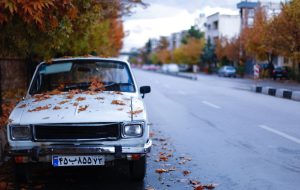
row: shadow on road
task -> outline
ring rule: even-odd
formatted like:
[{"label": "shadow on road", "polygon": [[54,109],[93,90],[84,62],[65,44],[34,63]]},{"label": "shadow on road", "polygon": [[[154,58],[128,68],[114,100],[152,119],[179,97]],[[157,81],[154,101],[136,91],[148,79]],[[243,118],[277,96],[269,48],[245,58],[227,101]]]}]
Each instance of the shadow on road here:
[{"label": "shadow on road", "polygon": [[16,182],[13,173],[12,165],[10,162],[1,167],[0,175],[0,190],[20,189],[24,190],[28,189],[41,190],[48,190],[52,189],[61,190],[91,189],[112,190],[126,189],[135,190],[144,190],[145,188],[144,182],[134,182],[130,180],[128,172],[126,165],[118,165],[115,167],[80,168],[82,167],[74,168],[54,168],[47,166],[36,168],[36,167],[28,169],[29,179],[24,183]]}]

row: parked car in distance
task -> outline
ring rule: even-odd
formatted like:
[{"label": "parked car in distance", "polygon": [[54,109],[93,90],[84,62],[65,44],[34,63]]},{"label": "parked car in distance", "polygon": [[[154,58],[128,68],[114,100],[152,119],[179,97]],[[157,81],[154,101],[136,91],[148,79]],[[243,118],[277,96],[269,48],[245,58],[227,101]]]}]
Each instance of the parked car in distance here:
[{"label": "parked car in distance", "polygon": [[7,155],[15,162],[15,174],[20,175],[26,174],[26,163],[47,163],[55,167],[94,167],[114,165],[114,162],[122,161],[128,164],[131,178],[135,180],[143,180],[146,170],[146,155],[150,150],[152,142],[149,136],[149,125],[145,108],[142,97],[151,91],[150,86],[141,86],[138,92],[137,86],[128,62],[115,59],[93,57],[85,58],[72,58],[54,59],[50,62],[43,62],[38,65],[25,98],[16,105],[9,118],[9,122],[6,127],[6,133],[0,133],[0,137],[6,136],[5,146]]},{"label": "parked car in distance", "polygon": [[179,71],[179,66],[176,64],[171,63],[169,64],[164,64],[161,69],[163,71],[161,72],[170,73],[178,73]]},{"label": "parked car in distance", "polygon": [[285,67],[277,66],[279,67],[275,67],[272,74],[273,75],[273,79],[276,80],[277,78],[284,79],[282,78],[286,79],[289,79],[288,72],[287,68]]},{"label": "parked car in distance", "polygon": [[229,77],[236,77],[236,69],[232,66],[222,66],[218,71],[218,75],[220,76]]}]

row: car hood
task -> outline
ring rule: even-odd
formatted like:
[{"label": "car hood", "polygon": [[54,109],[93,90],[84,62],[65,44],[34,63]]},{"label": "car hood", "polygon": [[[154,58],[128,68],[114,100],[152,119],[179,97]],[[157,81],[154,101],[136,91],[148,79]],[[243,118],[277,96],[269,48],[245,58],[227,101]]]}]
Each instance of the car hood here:
[{"label": "car hood", "polygon": [[81,123],[104,122],[119,122],[135,120],[146,120],[146,112],[142,101],[136,94],[128,93],[106,92],[91,94],[84,94],[82,93],[76,94],[71,98],[68,93],[56,95],[47,95],[47,99],[39,100],[33,97],[19,102],[11,114],[9,119],[10,123],[23,125],[30,124],[53,123]]}]

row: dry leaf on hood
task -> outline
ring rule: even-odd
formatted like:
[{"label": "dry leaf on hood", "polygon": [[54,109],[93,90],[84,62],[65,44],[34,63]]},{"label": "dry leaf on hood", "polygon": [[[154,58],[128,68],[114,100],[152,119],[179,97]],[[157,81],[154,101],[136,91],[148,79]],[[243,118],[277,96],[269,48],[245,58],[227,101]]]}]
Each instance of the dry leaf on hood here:
[{"label": "dry leaf on hood", "polygon": [[190,180],[189,183],[193,185],[197,185],[202,184],[198,181],[194,180]]},{"label": "dry leaf on hood", "polygon": [[78,106],[78,104],[76,101],[74,104],[73,102],[73,106],[76,106],[74,107]]},{"label": "dry leaf on hood", "polygon": [[68,99],[72,99],[74,96],[74,94],[69,94],[65,97]]},{"label": "dry leaf on hood", "polygon": [[56,106],[52,109],[54,110],[58,110],[62,108],[60,106]]},{"label": "dry leaf on hood", "polygon": [[36,99],[32,102],[37,102],[45,100],[51,98],[51,96],[47,94],[37,94],[32,97]]},{"label": "dry leaf on hood", "polygon": [[87,99],[84,97],[79,97],[75,99],[77,100],[75,101],[82,101]]},{"label": "dry leaf on hood", "polygon": [[25,104],[21,104],[23,105],[18,106],[18,108],[24,108],[28,105]]},{"label": "dry leaf on hood", "polygon": [[58,103],[59,104],[61,105],[66,103],[70,101],[67,100],[65,100]]},{"label": "dry leaf on hood", "polygon": [[79,106],[78,111],[78,113],[82,111],[85,111],[88,107],[88,105],[84,105],[86,106]]},{"label": "dry leaf on hood", "polygon": [[49,109],[51,107],[48,105],[44,106],[39,106],[31,110],[28,110],[28,112],[34,112],[38,111],[45,110]]},{"label": "dry leaf on hood", "polygon": [[127,113],[135,115],[142,113],[144,111],[141,109],[139,110],[134,110]]},{"label": "dry leaf on hood", "polygon": [[118,105],[127,105],[121,100],[113,100],[111,103],[111,104]]}]

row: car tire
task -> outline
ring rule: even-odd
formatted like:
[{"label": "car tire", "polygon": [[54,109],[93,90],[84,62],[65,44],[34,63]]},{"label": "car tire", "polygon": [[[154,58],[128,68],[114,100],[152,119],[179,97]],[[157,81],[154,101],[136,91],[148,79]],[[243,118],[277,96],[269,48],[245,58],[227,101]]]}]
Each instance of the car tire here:
[{"label": "car tire", "polygon": [[134,181],[143,181],[144,178],[146,173],[146,156],[142,156],[139,160],[130,161],[129,165],[130,173],[130,178]]}]

